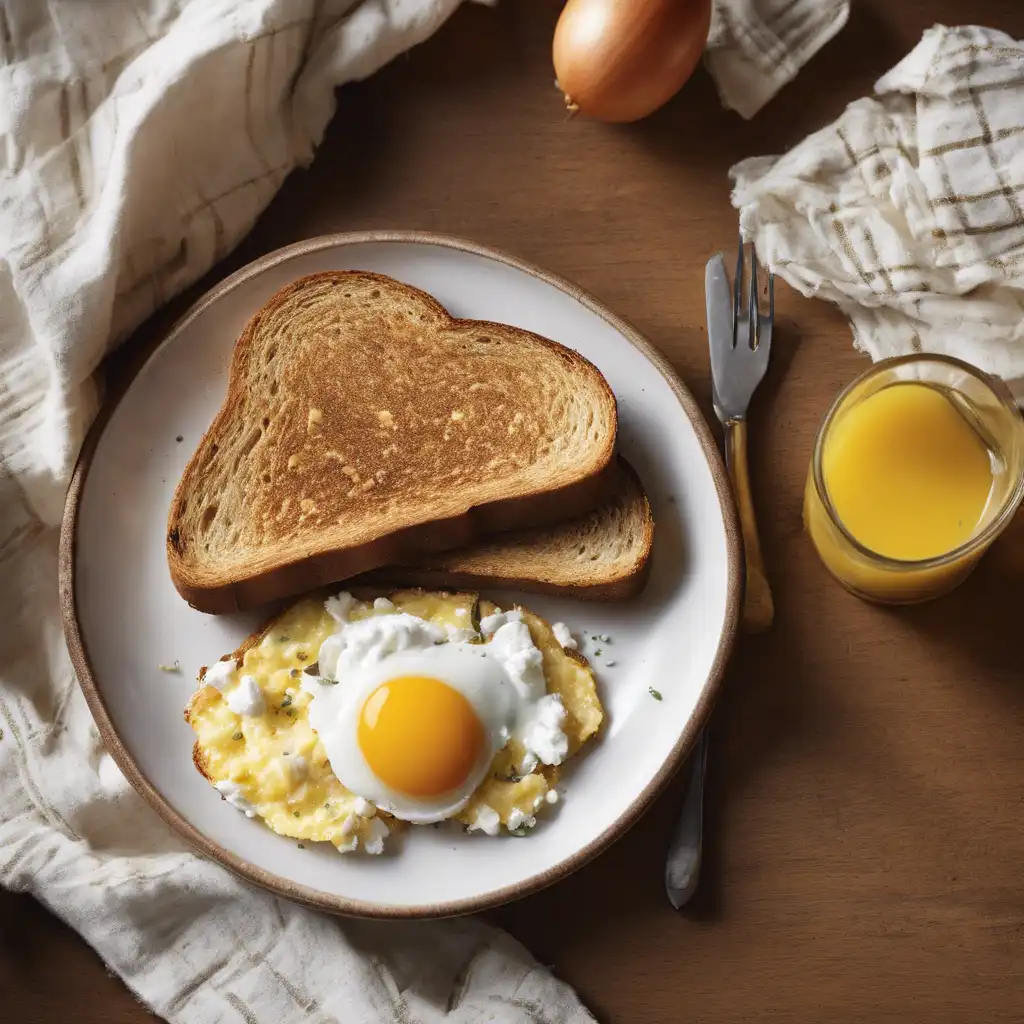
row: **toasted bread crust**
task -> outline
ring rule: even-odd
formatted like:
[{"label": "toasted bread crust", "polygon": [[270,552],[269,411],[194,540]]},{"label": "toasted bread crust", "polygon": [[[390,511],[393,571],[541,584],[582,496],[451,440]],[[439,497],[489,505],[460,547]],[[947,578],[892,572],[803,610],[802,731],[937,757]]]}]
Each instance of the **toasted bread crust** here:
[{"label": "toasted bread crust", "polygon": [[[167,558],[174,586],[189,603],[203,612],[247,609],[390,564],[473,543],[487,534],[553,523],[584,514],[606,498],[614,484],[615,398],[597,369],[580,355],[537,335],[501,324],[454,319],[429,295],[380,275],[349,270],[312,275],[285,287],[261,309],[241,333],[232,359],[227,399],[188,464],[172,500],[167,533]],[[544,440],[546,399],[541,387],[537,395],[512,392],[525,405],[529,432],[509,440],[512,460],[500,458],[504,422],[492,423],[478,408],[473,423],[498,461],[514,463],[506,476],[461,451],[450,457],[438,436],[447,426],[426,426],[423,419],[404,434],[405,490],[379,470],[376,482],[371,476],[382,442],[360,423],[355,437],[331,435],[331,414],[347,402],[337,381],[317,381],[335,402],[324,409],[324,442],[311,458],[319,460],[305,479],[284,470],[281,455],[308,443],[306,378],[288,366],[289,330],[295,311],[300,319],[314,301],[329,304],[323,335],[339,335],[347,314],[341,294],[373,295],[388,307],[378,318],[371,302],[369,311],[353,314],[365,360],[368,331],[378,346],[368,357],[381,359],[380,337],[397,330],[398,376],[408,368],[403,362],[421,355],[414,344],[426,341],[443,357],[405,374],[407,386],[428,392],[423,400],[434,413],[440,398],[430,393],[433,380],[415,375],[472,368],[483,379],[494,349],[476,343],[513,341],[520,360],[494,355],[495,369],[521,376],[523,360],[537,362],[536,377],[546,379],[554,372],[572,383],[562,388],[573,402],[583,395],[593,423],[583,445],[575,434],[571,440],[580,450],[560,460],[550,454],[551,439]],[[423,471],[422,498],[415,488],[416,446],[425,436],[436,465],[453,465],[463,473],[448,484],[430,480],[431,465]],[[266,386],[265,365],[278,357],[270,395],[295,407],[276,421],[272,410],[263,418],[261,429],[250,396],[257,393],[268,409],[273,403],[259,388]],[[235,519],[206,533],[220,506],[233,502]],[[369,472],[361,480],[352,452],[368,452]],[[381,431],[394,426],[385,404],[390,396],[380,396]],[[344,355],[346,339],[317,342]],[[310,408],[309,434],[322,429]],[[210,552],[210,538],[216,536],[219,561]],[[359,486],[344,494],[353,477]],[[472,395],[465,398],[472,419]]]},{"label": "toasted bread crust", "polygon": [[649,574],[654,535],[654,520],[650,504],[635,470],[621,457],[614,495],[584,517],[546,528],[539,528],[493,537],[469,548],[454,550],[419,560],[417,564],[382,567],[359,580],[384,585],[412,585],[433,589],[508,587],[529,592],[599,601],[622,600],[636,596],[644,587]]}]

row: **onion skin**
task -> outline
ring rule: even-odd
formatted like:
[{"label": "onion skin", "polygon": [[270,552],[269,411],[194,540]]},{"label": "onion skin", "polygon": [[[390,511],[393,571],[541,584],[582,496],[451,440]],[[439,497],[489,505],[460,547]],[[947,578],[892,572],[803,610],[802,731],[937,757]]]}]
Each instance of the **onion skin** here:
[{"label": "onion skin", "polygon": [[553,43],[553,59],[558,85],[564,94],[567,108],[607,122],[631,122],[647,116],[674,96],[692,74],[704,51],[710,26],[711,0],[569,0],[557,23]]}]

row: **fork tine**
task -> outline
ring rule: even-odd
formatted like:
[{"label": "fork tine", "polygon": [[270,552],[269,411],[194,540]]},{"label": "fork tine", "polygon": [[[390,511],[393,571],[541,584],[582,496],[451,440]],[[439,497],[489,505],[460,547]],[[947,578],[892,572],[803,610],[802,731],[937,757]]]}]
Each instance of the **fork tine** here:
[{"label": "fork tine", "polygon": [[751,257],[751,265],[748,296],[748,343],[751,350],[755,350],[758,346],[759,340],[758,283],[758,264],[756,250],[752,248]]},{"label": "fork tine", "polygon": [[734,290],[732,315],[733,331],[733,347],[737,347],[738,341],[739,322],[742,309],[742,287],[744,272],[744,246],[742,232],[739,236],[736,270],[734,281]]}]

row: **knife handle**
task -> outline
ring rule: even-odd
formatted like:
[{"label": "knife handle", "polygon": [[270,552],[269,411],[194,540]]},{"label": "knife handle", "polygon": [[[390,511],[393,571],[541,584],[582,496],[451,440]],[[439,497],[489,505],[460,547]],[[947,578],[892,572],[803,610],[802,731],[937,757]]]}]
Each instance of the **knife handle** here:
[{"label": "knife handle", "polygon": [[747,445],[747,424],[745,419],[731,419],[725,425],[725,448],[726,462],[737,505],[743,540],[746,568],[746,582],[742,612],[742,625],[745,631],[751,633],[764,632],[771,627],[774,616],[774,603],[765,572],[759,541],[749,476]]}]

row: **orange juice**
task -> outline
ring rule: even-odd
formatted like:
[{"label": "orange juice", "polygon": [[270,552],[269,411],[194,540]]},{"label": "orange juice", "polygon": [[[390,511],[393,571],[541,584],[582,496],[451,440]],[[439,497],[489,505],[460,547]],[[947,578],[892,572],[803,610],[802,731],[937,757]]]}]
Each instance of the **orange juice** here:
[{"label": "orange juice", "polygon": [[1024,497],[1024,421],[1006,384],[961,361],[947,356],[917,354],[880,361],[862,374],[836,399],[819,429],[805,491],[804,516],[806,528],[824,564],[841,583],[861,597],[886,603],[911,603],[935,597],[958,585],[1007,525]]},{"label": "orange juice", "polygon": [[969,540],[983,520],[993,487],[993,457],[987,445],[953,400],[933,385],[909,382],[893,384],[871,395],[836,421],[823,451],[823,479],[837,516],[852,536],[866,548],[890,559],[909,561],[933,558],[948,553]]}]

